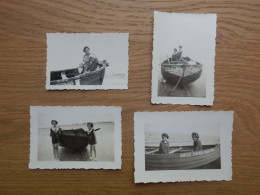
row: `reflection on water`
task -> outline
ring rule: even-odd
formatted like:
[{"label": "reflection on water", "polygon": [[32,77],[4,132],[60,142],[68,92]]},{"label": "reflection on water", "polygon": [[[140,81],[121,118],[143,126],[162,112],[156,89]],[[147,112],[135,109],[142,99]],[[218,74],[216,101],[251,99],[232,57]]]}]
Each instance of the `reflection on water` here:
[{"label": "reflection on water", "polygon": [[176,88],[165,81],[162,76],[160,71],[158,77],[158,96],[162,96],[179,97],[206,97],[206,89],[205,74],[203,70],[202,73],[199,79],[194,82],[187,85],[183,88],[179,87]]}]

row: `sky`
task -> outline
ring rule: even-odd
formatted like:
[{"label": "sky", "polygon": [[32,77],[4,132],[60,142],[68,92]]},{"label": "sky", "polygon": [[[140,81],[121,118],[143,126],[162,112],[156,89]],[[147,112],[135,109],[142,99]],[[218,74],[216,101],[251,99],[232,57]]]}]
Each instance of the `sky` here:
[{"label": "sky", "polygon": [[60,70],[79,67],[77,66],[84,61],[82,61],[84,55],[83,48],[87,45],[90,49],[90,53],[92,53],[97,57],[99,61],[107,60],[110,66],[106,70],[106,74],[127,74],[128,68],[128,34],[124,33],[104,33],[106,34],[98,33],[76,33],[72,34],[60,33],[47,33],[47,65],[49,71]]},{"label": "sky", "polygon": [[187,56],[196,61],[201,63],[206,66],[211,66],[214,64],[215,50],[216,24],[216,15],[212,14],[177,14],[167,13],[155,12],[154,29],[154,63],[159,65],[163,61],[168,57],[172,55],[174,47],[178,49],[179,44],[182,46],[183,54],[182,56]]},{"label": "sky", "polygon": [[190,123],[184,124],[186,123],[150,123],[145,125],[145,132],[149,132],[151,134],[174,133],[175,134],[187,134],[191,135],[193,131],[199,133],[199,135],[212,136],[218,136],[220,135],[219,128],[219,124],[215,123],[208,123],[204,122],[206,123],[201,124],[203,123],[194,124]]},{"label": "sky", "polygon": [[158,146],[158,145],[162,139],[161,135],[163,134],[161,133],[166,133],[170,136],[168,140],[170,144],[170,146],[184,146],[193,145],[193,141],[191,135],[193,132],[197,132],[199,134],[199,138],[201,141],[203,145],[207,145],[220,143],[220,135],[219,124],[215,123],[192,124],[178,123],[180,124],[172,123],[165,124],[163,123],[153,123],[155,124],[151,123],[145,125],[145,141],[147,146]]}]

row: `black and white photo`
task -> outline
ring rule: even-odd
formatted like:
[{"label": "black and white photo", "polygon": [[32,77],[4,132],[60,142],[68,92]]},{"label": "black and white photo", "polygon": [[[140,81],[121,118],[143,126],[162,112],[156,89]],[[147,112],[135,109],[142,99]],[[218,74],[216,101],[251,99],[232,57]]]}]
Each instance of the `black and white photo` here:
[{"label": "black and white photo", "polygon": [[128,33],[51,33],[47,33],[47,54],[46,89],[50,90],[75,89],[87,90],[104,89],[128,89]]},{"label": "black and white photo", "polygon": [[212,105],[214,98],[214,75],[215,53],[216,21],[216,14],[185,14],[158,12],[154,12],[154,31],[153,54],[153,60],[152,64],[153,68],[152,75],[152,103],[157,104],[180,104],[203,105]]},{"label": "black and white photo", "polygon": [[96,169],[100,168],[107,169],[121,169],[121,107],[35,107],[37,106],[31,108],[31,146],[30,161],[29,168],[73,168]]},{"label": "black and white photo", "polygon": [[135,183],[162,182],[193,181],[210,180],[231,180],[232,173],[231,152],[232,129],[233,115],[233,111],[208,112],[199,112],[139,112],[135,113]]},{"label": "black and white photo", "polygon": [[178,170],[201,169],[220,169],[221,167],[220,159],[221,159],[220,151],[220,147],[219,126],[214,124],[197,126],[197,128],[192,127],[188,127],[175,129],[173,124],[147,124],[145,128],[145,171],[162,170]]}]

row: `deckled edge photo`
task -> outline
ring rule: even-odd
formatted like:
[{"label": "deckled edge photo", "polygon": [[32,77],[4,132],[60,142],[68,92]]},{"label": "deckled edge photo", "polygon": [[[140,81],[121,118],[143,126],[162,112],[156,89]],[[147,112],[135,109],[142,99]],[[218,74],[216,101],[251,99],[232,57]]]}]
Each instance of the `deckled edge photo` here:
[{"label": "deckled edge photo", "polygon": [[[134,143],[135,147],[134,158],[135,158],[134,163],[135,170],[134,177],[134,183],[154,183],[179,182],[202,181],[228,181],[232,180],[232,141],[233,121],[233,117],[234,111],[192,111],[190,112],[135,112],[134,117]],[[176,123],[180,124],[181,122],[185,123],[194,124],[196,130],[196,124],[212,123],[214,124],[218,123],[220,130],[220,140],[221,162],[221,169],[201,169],[179,170],[159,170],[145,171],[145,128],[146,124],[157,124],[155,123],[164,124],[173,124],[173,128]]]},{"label": "deckled edge photo", "polygon": [[[114,169],[112,170],[121,169],[122,162],[121,158],[122,154],[122,150],[121,111],[122,111],[121,107],[109,106],[110,107],[100,106],[64,106],[66,107],[58,106],[30,106],[30,148],[29,163],[28,167],[31,169]],[[59,115],[59,119],[65,119],[62,121],[72,121],[74,125],[79,126],[81,122],[78,121],[84,121],[84,130],[86,130],[90,122],[93,124],[104,123],[113,123],[113,129],[114,135],[109,136],[114,143],[113,145],[110,141],[106,141],[106,143],[112,152],[108,151],[113,154],[112,160],[100,159],[94,157],[94,154],[102,152],[106,154],[107,150],[105,146],[102,147],[102,140],[107,139],[106,134],[101,140],[100,137],[99,132],[106,131],[106,129],[98,128],[99,126],[94,127],[96,132],[95,140],[97,138],[95,144],[103,148],[101,152],[96,147],[96,151],[92,154],[93,158],[88,158],[84,160],[80,160],[71,155],[70,158],[75,158],[75,160],[70,160],[62,161],[55,157],[55,152],[53,149],[54,158],[43,160],[39,160],[39,149],[46,153],[46,152],[39,143],[39,135],[40,124],[50,124],[46,129],[45,135],[46,141],[43,142],[45,147],[50,149],[49,155],[43,157],[48,157],[52,156],[52,152],[53,138],[50,137],[50,128],[54,121],[58,124],[57,117],[50,121],[49,120],[50,117]],[[75,150],[72,148],[62,148],[71,146],[71,141],[67,142],[63,140],[63,147],[58,147],[70,152]],[[76,136],[71,132],[75,130],[64,130],[67,131],[66,136],[69,135]],[[70,117],[75,117],[80,116],[81,120],[74,120]],[[82,130],[80,131],[81,135],[86,132]],[[88,152],[86,154],[89,156],[90,151],[86,148]],[[48,116],[41,120],[41,116]],[[89,139],[87,147],[91,144]],[[75,144],[80,144],[80,140]],[[72,123],[68,126],[73,127]],[[84,118],[86,115],[86,121]]]},{"label": "deckled edge photo", "polygon": [[120,90],[124,90],[128,88],[129,44],[129,33],[46,33],[47,56],[46,69],[46,84],[45,86],[46,90],[113,90],[111,89]]},{"label": "deckled edge photo", "polygon": [[[176,13],[161,12],[155,11],[154,14],[154,23],[153,46],[152,78],[151,96],[151,100],[152,104],[163,104],[200,105],[204,105],[209,106],[213,105],[214,99],[214,80],[215,68],[214,70],[215,62],[215,53],[216,41],[215,43],[217,24],[217,14],[198,14]],[[174,48],[178,48],[182,47],[182,51],[185,59],[190,59],[192,53],[193,54],[192,50],[199,50],[200,44],[192,46],[193,48],[185,47],[186,37],[194,36],[194,40],[198,39],[197,35],[192,35],[192,29],[188,30],[184,30],[183,33],[181,28],[176,29],[173,24],[167,22],[167,20],[172,21],[175,16],[179,17],[179,21],[183,23],[182,16],[195,16],[193,24],[196,24],[196,16],[200,16],[209,17],[208,21],[212,20],[211,25],[215,27],[209,29],[209,26],[203,26],[199,28],[205,28],[205,32],[211,33],[210,37],[211,37],[210,42],[214,42],[209,50],[204,48],[204,50],[200,53],[207,52],[211,52],[212,54],[210,61],[213,61],[209,64],[203,65],[202,75],[204,75],[206,82],[205,84],[206,96],[201,98],[199,94],[189,94],[192,87],[191,87],[183,92],[183,87],[179,88],[182,93],[184,94],[183,97],[178,95],[176,96],[172,94],[175,89],[179,87],[175,85],[176,83],[167,85],[169,84],[165,79],[160,83],[164,86],[159,86],[165,88],[165,93],[171,95],[159,96],[158,92],[159,88],[158,84],[159,78],[158,74],[161,70],[158,65],[162,62],[161,56],[157,56],[164,50],[160,47],[163,47],[167,45],[172,47],[170,50],[166,48],[164,51],[168,51],[163,55],[168,57],[171,49],[173,53]],[[174,38],[174,37],[169,30],[168,34],[173,38],[172,42],[168,41],[166,35],[164,35],[166,29],[160,29],[164,24],[164,27],[173,31],[180,31],[182,39],[178,37]],[[165,42],[160,45],[159,35],[163,35],[162,36]],[[198,59],[193,59],[195,63],[200,64],[200,62],[194,60]],[[199,38],[204,39],[203,38],[203,35]],[[190,52],[187,52],[188,48],[189,48]],[[177,81],[177,85],[181,83]],[[193,91],[197,91],[196,87]],[[185,92],[187,96],[185,98]],[[195,54],[192,56],[196,56]]]}]

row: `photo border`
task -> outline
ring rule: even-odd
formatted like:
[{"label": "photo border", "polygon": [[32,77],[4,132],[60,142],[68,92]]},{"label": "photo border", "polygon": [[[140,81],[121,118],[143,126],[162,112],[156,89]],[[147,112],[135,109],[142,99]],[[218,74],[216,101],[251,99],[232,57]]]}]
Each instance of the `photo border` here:
[{"label": "photo border", "polygon": [[[108,107],[102,106],[64,106],[66,107],[58,106],[44,106],[46,107],[38,106],[30,106],[30,113],[31,117],[30,122],[30,154],[29,165],[28,165],[30,169],[121,169],[122,162],[121,158],[122,154],[122,140],[121,119],[121,111],[122,111],[121,107],[116,107],[112,106]],[[115,139],[114,148],[114,161],[54,161],[38,161],[38,113],[59,112],[65,111],[69,109],[74,111],[89,112],[101,112],[110,114],[114,116],[114,141]],[[97,118],[96,121],[92,120],[90,121],[94,122],[107,122],[105,121],[99,121]],[[112,120],[108,120],[108,122]]]},{"label": "photo border", "polygon": [[[214,99],[214,85],[215,75],[214,77],[215,71],[215,57],[216,43],[215,38],[216,40],[217,20],[217,14],[209,13],[211,14],[195,14],[179,13],[161,12],[155,11],[154,14],[154,20],[153,43],[153,52],[152,69],[152,73],[151,102],[153,104],[169,104],[192,105],[204,105],[209,106],[213,105]],[[203,15],[213,17],[215,21],[215,31],[212,31],[214,39],[214,50],[213,48],[214,56],[213,63],[211,66],[207,67],[203,67],[204,71],[206,71],[206,97],[188,97],[162,96],[158,96],[158,71],[160,71],[160,68],[158,68],[158,64],[156,64],[155,59],[155,51],[157,47],[157,40],[156,27],[158,23],[163,21],[159,21],[158,17],[163,15],[168,17],[175,16],[180,16],[194,15],[192,16]]]},{"label": "photo border", "polygon": [[[192,111],[188,112],[187,111],[183,112],[134,112],[134,131],[135,149],[134,156],[135,160],[134,164],[135,170],[135,183],[147,183],[170,182],[177,182],[200,181],[219,181],[223,180],[228,181],[232,180],[232,139],[233,121],[233,117],[234,111]],[[194,124],[199,123],[203,123],[207,120],[207,123],[219,123],[220,131],[221,164],[221,169],[204,169],[195,170],[197,169],[187,170],[172,170],[150,171],[145,171],[145,144],[144,140],[145,136],[145,124],[153,122],[151,123],[176,123],[188,118],[189,119],[189,123]]]}]

